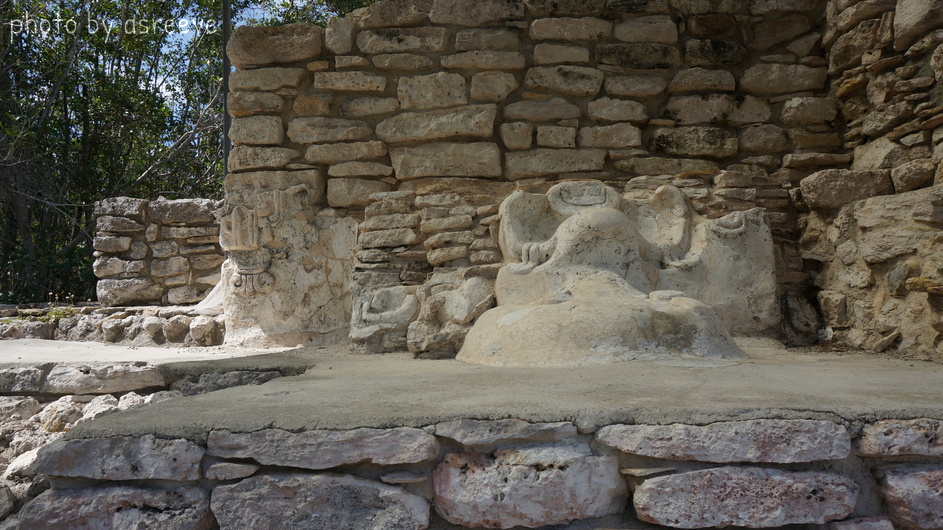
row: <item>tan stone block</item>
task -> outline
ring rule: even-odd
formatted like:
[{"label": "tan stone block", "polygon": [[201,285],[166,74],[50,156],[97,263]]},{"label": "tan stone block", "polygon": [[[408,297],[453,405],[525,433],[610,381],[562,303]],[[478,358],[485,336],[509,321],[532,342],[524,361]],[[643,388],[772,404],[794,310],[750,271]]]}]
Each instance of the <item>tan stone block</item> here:
[{"label": "tan stone block", "polygon": [[384,177],[392,175],[393,169],[388,165],[376,162],[363,162],[353,161],[330,166],[327,173],[331,177],[368,177],[372,176],[379,177]]},{"label": "tan stone block", "polygon": [[475,27],[480,26],[494,25],[509,20],[516,20],[524,17],[524,5],[520,2],[510,2],[506,0],[476,0],[474,6],[469,6],[466,0],[435,0],[429,17],[431,23],[436,24],[467,26]]},{"label": "tan stone block", "polygon": [[756,126],[743,128],[740,132],[740,147],[744,152],[767,153],[778,153],[787,151],[791,148],[785,133],[781,127],[770,124]]},{"label": "tan stone block", "polygon": [[356,19],[353,17],[337,17],[329,19],[325,34],[325,47],[336,55],[344,55],[350,53],[353,48],[354,36],[354,32],[356,28]]},{"label": "tan stone block", "polygon": [[815,173],[803,179],[800,183],[803,199],[810,208],[817,209],[832,209],[848,203],[878,195],[893,193],[893,187],[888,170],[858,171],[839,169],[827,169]]},{"label": "tan stone block", "polygon": [[446,139],[456,137],[491,137],[493,133],[493,126],[496,115],[496,107],[493,103],[421,112],[405,113],[386,119],[377,125],[376,134],[382,140],[389,143],[397,143]]},{"label": "tan stone block", "polygon": [[418,109],[428,109],[464,105],[468,102],[465,93],[465,80],[463,76],[454,73],[438,72],[434,74],[411,77],[401,77],[398,82],[398,97],[401,108],[405,110]]},{"label": "tan stone block", "polygon": [[504,70],[517,70],[525,68],[525,58],[521,53],[512,51],[474,50],[441,57],[441,64],[443,68],[450,69]]},{"label": "tan stone block", "polygon": [[234,30],[226,47],[227,54],[233,66],[240,69],[252,68],[272,63],[291,63],[307,61],[319,55],[321,51],[324,31],[321,27],[308,23],[301,22],[279,26],[239,26]]},{"label": "tan stone block", "polygon": [[605,91],[609,94],[614,96],[635,97],[648,97],[658,95],[664,92],[667,86],[667,82],[663,78],[654,76],[617,76],[607,78],[604,83]]},{"label": "tan stone block", "polygon": [[[364,57],[353,55],[348,55],[346,56],[336,56],[334,60],[334,68],[338,70],[350,68],[361,68],[370,66],[370,61]],[[330,70],[329,65],[328,68],[319,69],[319,71]]]},{"label": "tan stone block", "polygon": [[432,143],[414,147],[391,148],[390,152],[397,179],[404,180],[425,177],[500,177],[502,173],[500,150],[496,144],[480,142],[472,143]]},{"label": "tan stone block", "polygon": [[482,29],[473,29],[461,30],[456,33],[455,44],[456,51],[483,50],[517,50],[520,45],[520,40],[517,32],[511,29],[499,28],[484,28]]},{"label": "tan stone block", "polygon": [[580,147],[593,147],[616,148],[635,147],[641,145],[641,131],[636,127],[627,123],[614,124],[616,125],[592,127],[584,127],[579,130],[579,143]]},{"label": "tan stone block", "polygon": [[387,155],[387,147],[383,142],[375,141],[360,142],[313,145],[309,147],[305,155],[306,161],[313,164],[334,164],[342,162],[381,158]]},{"label": "tan stone block", "polygon": [[673,158],[648,157],[644,158],[633,158],[616,161],[615,166],[618,170],[640,175],[674,175],[687,172],[698,171],[715,171],[719,169],[717,163],[706,160]]},{"label": "tan stone block", "polygon": [[327,180],[327,199],[330,206],[343,208],[359,206],[365,206],[370,203],[369,196],[374,193],[391,191],[393,186],[383,181],[352,178],[332,178]]},{"label": "tan stone block", "polygon": [[651,15],[630,19],[615,26],[615,38],[624,42],[646,42],[651,43],[674,44],[678,42],[678,28],[674,21],[668,15]]},{"label": "tan stone block", "polygon": [[547,90],[571,96],[592,96],[598,93],[605,77],[602,71],[592,68],[577,66],[559,65],[548,67],[537,67],[531,68],[527,71],[524,82],[524,87],[539,90]]},{"label": "tan stone block", "polygon": [[534,48],[534,60],[536,65],[544,65],[566,63],[588,63],[590,58],[588,47],[547,43],[539,43]]},{"label": "tan stone block", "polygon": [[328,72],[315,74],[314,85],[315,89],[342,91],[365,92],[381,92],[385,90],[387,82],[386,78],[378,75],[357,71],[351,71],[349,72]]},{"label": "tan stone block", "polygon": [[576,137],[577,129],[573,127],[545,126],[537,126],[537,144],[544,147],[563,148],[576,148]]},{"label": "tan stone block", "polygon": [[704,91],[712,92],[717,91],[729,92],[736,90],[736,82],[732,73],[726,70],[716,70],[697,67],[680,70],[668,85],[667,89],[669,93]]},{"label": "tan stone block", "polygon": [[470,227],[473,223],[473,219],[471,215],[458,215],[424,220],[420,224],[420,233],[427,234],[444,231],[457,230]]},{"label": "tan stone block", "polygon": [[282,123],[281,117],[275,116],[252,116],[233,119],[229,133],[230,140],[237,145],[280,145],[283,141],[285,132]]},{"label": "tan stone block", "polygon": [[513,74],[505,72],[480,72],[473,76],[471,82],[471,96],[473,100],[491,101],[496,102],[504,101],[508,95],[520,86]]},{"label": "tan stone block", "polygon": [[316,143],[325,143],[358,140],[365,138],[373,133],[372,129],[364,122],[337,118],[309,117],[293,119],[289,124],[288,135],[292,142],[301,144]]},{"label": "tan stone block", "polygon": [[387,30],[375,31],[371,30],[361,31],[357,37],[357,45],[362,53],[370,55],[388,53],[424,53],[441,52],[446,49],[448,32],[445,28],[437,27],[422,27],[418,28],[398,28],[394,30]]},{"label": "tan stone block", "polygon": [[284,99],[278,95],[266,92],[232,92],[227,97],[227,108],[230,115],[234,117],[240,117],[249,116],[257,114],[271,114],[283,112],[284,104]]},{"label": "tan stone block", "polygon": [[373,216],[363,222],[360,226],[361,231],[371,231],[392,229],[401,228],[414,228],[418,227],[420,220],[418,215],[414,214],[389,214],[385,215],[379,215]]},{"label": "tan stone block", "polygon": [[412,71],[425,70],[432,68],[435,64],[432,59],[421,55],[409,54],[382,54],[374,57],[373,62],[374,66],[382,69]]},{"label": "tan stone block", "polygon": [[554,98],[543,101],[523,101],[512,103],[506,106],[504,110],[504,120],[554,121],[559,120],[579,118],[581,115],[580,107],[561,98]]},{"label": "tan stone block", "polygon": [[441,265],[453,260],[464,258],[468,256],[468,248],[464,246],[459,246],[457,247],[448,247],[435,249],[428,252],[427,257],[428,263],[434,266]]},{"label": "tan stone block", "polygon": [[506,175],[509,180],[516,180],[566,172],[593,171],[603,169],[607,151],[594,149],[534,149],[534,150],[510,152],[506,154]]},{"label": "tan stone block", "polygon": [[499,133],[504,144],[508,149],[528,149],[532,146],[533,138],[534,128],[531,124],[523,122],[503,123],[499,129]]},{"label": "tan stone block", "polygon": [[820,90],[824,88],[828,70],[824,68],[816,68],[800,65],[778,64],[758,64],[747,69],[740,81],[742,91],[750,93],[767,95],[776,94],[784,94],[814,90]]},{"label": "tan stone block", "polygon": [[340,109],[341,114],[346,116],[357,117],[372,116],[380,114],[387,114],[399,110],[399,103],[397,98],[389,97],[363,97],[346,100],[341,106]]},{"label": "tan stone block", "polygon": [[603,44],[597,45],[595,54],[597,63],[635,69],[664,69],[673,68],[680,64],[681,59],[678,47],[652,43],[625,43],[623,44]]},{"label": "tan stone block", "polygon": [[667,128],[658,128],[653,133],[651,143],[653,150],[670,155],[685,157],[695,157],[724,158],[736,155],[738,148],[738,140],[727,131],[719,128],[698,126],[688,126],[690,127]]},{"label": "tan stone block", "polygon": [[275,169],[284,167],[294,159],[299,157],[301,153],[293,149],[276,147],[256,147],[241,145],[235,145],[230,153],[228,161],[228,170],[233,171],[239,171],[257,169]]},{"label": "tan stone block", "polygon": [[549,18],[537,19],[532,22],[529,30],[530,38],[536,40],[590,41],[606,40],[612,33],[612,23],[602,19],[589,17],[581,18],[564,18]]},{"label": "tan stone block", "polygon": [[295,88],[299,86],[307,70],[300,68],[263,68],[251,70],[238,70],[231,73],[230,78],[230,90],[234,92],[247,91],[273,91],[283,88]]},{"label": "tan stone block", "polygon": [[619,121],[644,122],[648,120],[649,116],[648,109],[642,104],[636,101],[612,99],[605,97],[590,102],[587,107],[587,113],[590,118],[598,120],[609,121]]},{"label": "tan stone block", "polygon": [[299,116],[325,116],[329,114],[330,110],[330,97],[323,95],[298,94],[295,98],[293,106],[294,112]]}]

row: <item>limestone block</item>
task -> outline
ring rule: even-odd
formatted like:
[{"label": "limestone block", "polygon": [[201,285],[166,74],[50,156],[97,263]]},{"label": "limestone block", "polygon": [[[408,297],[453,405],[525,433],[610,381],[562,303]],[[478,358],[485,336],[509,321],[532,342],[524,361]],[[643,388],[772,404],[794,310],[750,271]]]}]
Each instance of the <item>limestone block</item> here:
[{"label": "limestone block", "polygon": [[353,50],[354,36],[354,32],[356,28],[356,18],[350,16],[346,17],[336,17],[329,20],[325,31],[324,42],[326,48],[336,55],[344,55],[349,53]]},{"label": "limestone block", "polygon": [[[187,226],[183,227],[173,226],[162,226],[160,233],[161,237],[171,239],[189,238],[208,236],[215,236],[219,234],[219,227],[214,225],[212,226]],[[254,172],[239,175],[250,178],[269,173],[280,173],[278,172]],[[190,239],[187,242],[192,242]]]},{"label": "limestone block", "polygon": [[713,39],[690,39],[685,42],[684,55],[687,63],[693,66],[733,66],[742,62],[746,56],[746,50],[739,44],[733,41]]},{"label": "limestone block", "polygon": [[411,246],[420,242],[419,236],[411,229],[402,228],[404,229],[396,229],[382,230],[363,233],[360,237],[359,241],[360,245],[363,249],[378,248],[386,248],[404,246]]},{"label": "limestone block", "polygon": [[[365,67],[370,66],[370,62],[367,58],[356,55],[344,55],[334,57],[334,69],[338,70],[357,67]],[[324,61],[317,64],[319,65],[311,70],[315,71],[321,71],[330,70],[330,66],[328,62]],[[392,54],[383,54],[383,56],[388,56]],[[310,63],[308,68],[311,68]]]},{"label": "limestone block", "polygon": [[344,163],[332,165],[328,170],[329,177],[384,177],[392,175],[394,169],[388,165],[376,162],[353,161]]},{"label": "limestone block", "polygon": [[93,241],[93,248],[99,251],[109,253],[117,253],[126,251],[131,248],[131,237],[105,236],[96,236]]},{"label": "limestone block", "polygon": [[766,15],[772,13],[799,12],[811,11],[817,8],[820,4],[818,0],[751,0],[750,5],[750,13],[753,15]]},{"label": "limestone block", "polygon": [[41,411],[42,407],[36,399],[31,397],[15,396],[2,396],[0,399],[0,420],[5,421],[10,420],[12,415],[17,415],[21,418],[28,418]]},{"label": "limestone block", "polygon": [[487,138],[492,136],[496,109],[495,104],[482,104],[423,112],[403,113],[380,122],[376,127],[376,134],[382,140],[388,143],[398,143],[447,139],[455,137],[478,137]]},{"label": "limestone block", "polygon": [[129,261],[107,256],[101,256],[94,261],[93,266],[93,273],[99,278],[122,275],[125,277],[138,277],[144,269],[144,262],[140,261]]},{"label": "limestone block", "polygon": [[635,147],[641,145],[641,132],[639,128],[627,123],[620,123],[615,125],[592,127],[582,127],[579,132],[579,143],[580,147],[592,147],[615,148]]},{"label": "limestone block", "polygon": [[618,170],[641,175],[675,175],[681,173],[695,171],[715,171],[719,169],[715,162],[705,160],[672,158],[649,157],[645,158],[632,158],[618,161],[614,164]]},{"label": "limestone block", "polygon": [[326,72],[314,74],[314,88],[323,90],[342,91],[365,92],[384,92],[388,80],[384,77],[366,72],[356,71],[347,71],[343,72]]},{"label": "limestone block", "polygon": [[419,226],[419,216],[415,214],[387,214],[385,215],[376,215],[365,220],[360,226],[361,231],[370,231],[401,228],[414,228]]},{"label": "limestone block", "polygon": [[905,163],[892,169],[891,176],[896,193],[901,193],[918,189],[932,183],[936,171],[937,165],[932,159],[917,159]]},{"label": "limestone block", "polygon": [[341,114],[353,117],[371,116],[381,114],[385,114],[397,111],[399,108],[399,103],[397,98],[389,97],[365,97],[363,98],[356,98],[347,100],[341,105],[340,110]]},{"label": "limestone block", "polygon": [[590,53],[587,47],[549,43],[539,43],[534,48],[534,64],[541,65],[568,63],[589,63]]},{"label": "limestone block", "polygon": [[327,115],[330,111],[330,97],[321,95],[298,94],[295,98],[293,105],[294,112],[299,116],[322,116]]},{"label": "limestone block", "polygon": [[863,120],[861,128],[861,133],[868,136],[878,136],[889,131],[898,125],[902,124],[913,117],[913,106],[908,102],[905,101],[889,105],[874,112],[868,113]]},{"label": "limestone block", "polygon": [[763,22],[757,25],[754,34],[754,39],[749,44],[750,49],[760,51],[767,50],[778,44],[790,41],[795,38],[808,32],[813,27],[807,17],[803,15],[794,14],[779,18],[775,20]]},{"label": "limestone block", "polygon": [[538,101],[523,101],[512,103],[506,106],[504,110],[504,120],[552,121],[579,118],[581,114],[580,107],[561,98],[551,98],[553,99]]},{"label": "limestone block", "polygon": [[736,97],[726,94],[709,94],[707,95],[697,95],[675,96],[671,97],[664,109],[665,116],[676,121],[680,125],[723,123],[729,123],[733,125],[741,125],[766,122],[770,117],[769,103],[754,96]]},{"label": "limestone block", "polygon": [[520,2],[510,2],[506,0],[481,0],[476,3],[473,9],[469,9],[468,4],[463,0],[435,0],[429,17],[432,24],[445,24],[474,27],[492,25],[509,20],[521,19],[524,15],[524,5]]},{"label": "limestone block", "polygon": [[506,175],[509,180],[513,180],[567,172],[592,171],[601,170],[604,166],[606,151],[595,149],[580,149],[576,150],[568,149],[535,149],[527,151],[511,152],[506,154],[506,162],[507,166]]},{"label": "limestone block", "polygon": [[628,453],[655,458],[675,460],[690,460],[723,463],[748,462],[783,463],[809,462],[820,460],[837,460],[847,457],[850,451],[850,436],[845,428],[832,422],[804,420],[752,420],[733,422],[721,422],[703,426],[677,424],[669,425],[609,425],[596,432],[596,441]]},{"label": "limestone block", "polygon": [[425,234],[450,230],[457,230],[470,227],[473,223],[473,219],[471,215],[465,214],[438,218],[428,219],[421,222],[420,227],[420,231]]},{"label": "limestone block", "polygon": [[745,4],[745,0],[671,0],[671,6],[685,14],[692,15],[715,13],[736,13],[742,10]]},{"label": "limestone block", "polygon": [[327,181],[327,199],[329,206],[343,208],[369,205],[369,196],[374,193],[392,191],[392,185],[382,181],[351,178],[332,178]]},{"label": "limestone block", "polygon": [[564,65],[548,67],[536,67],[528,69],[524,81],[524,88],[552,91],[571,96],[592,96],[598,93],[603,83],[604,75],[602,71],[594,68]]},{"label": "limestone block", "polygon": [[943,467],[928,465],[902,465],[885,470],[885,474],[882,486],[883,498],[893,521],[902,527],[924,530],[943,528],[943,488]]},{"label": "limestone block", "polygon": [[357,37],[357,45],[362,53],[371,55],[385,53],[427,53],[444,51],[448,43],[448,32],[445,28],[437,27],[422,27],[418,28],[404,28],[361,31]]},{"label": "limestone block", "polygon": [[827,69],[820,67],[811,67],[802,65],[780,64],[757,64],[747,69],[740,81],[742,90],[750,93],[768,95],[789,93],[824,89],[827,74]]},{"label": "limestone block", "polygon": [[685,92],[718,91],[729,92],[735,90],[736,83],[732,73],[726,70],[716,70],[696,67],[682,70],[679,71],[667,86],[668,92],[672,93]]},{"label": "limestone block", "polygon": [[196,225],[205,224],[216,224],[214,213],[217,207],[216,201],[205,199],[189,199],[167,200],[162,197],[148,203],[147,208],[148,217],[152,222]]},{"label": "limestone block", "polygon": [[577,435],[577,430],[575,425],[569,422],[541,423],[531,423],[517,419],[495,420],[491,421],[468,419],[459,419],[435,424],[435,431],[436,436],[450,439],[464,446],[479,451],[489,451],[499,444],[545,442],[554,442],[563,441],[573,438]]},{"label": "limestone block", "polygon": [[396,177],[401,180],[405,180],[423,177],[501,177],[501,155],[497,144],[484,142],[462,143],[449,143],[439,142],[412,147],[391,148],[390,153]]},{"label": "limestone block", "polygon": [[790,145],[783,129],[777,126],[769,124],[761,125],[743,128],[740,133],[740,149],[746,152],[766,153],[773,152],[784,152],[790,150]]},{"label": "limestone block", "polygon": [[898,0],[894,15],[894,49],[899,52],[907,49],[920,38],[929,31],[943,26],[943,0]]},{"label": "limestone block", "polygon": [[440,266],[445,264],[450,261],[465,258],[468,256],[468,248],[464,246],[460,246],[456,247],[448,247],[431,250],[427,253],[427,260],[430,265],[435,266]]},{"label": "limestone block", "polygon": [[863,456],[876,457],[913,455],[943,457],[943,421],[927,418],[914,420],[884,420],[869,424],[864,426],[857,443],[857,453]]},{"label": "limestone block", "polygon": [[229,133],[229,137],[234,144],[257,145],[280,145],[284,137],[284,130],[281,117],[275,116],[253,116],[233,119]]},{"label": "limestone block", "polygon": [[716,526],[777,527],[789,524],[822,524],[847,517],[854,509],[858,492],[857,485],[851,480],[839,474],[820,472],[792,472],[746,467],[721,467],[648,479],[635,489],[633,500],[637,515],[642,521],[680,528],[699,528]]},{"label": "limestone block", "polygon": [[293,160],[302,154],[294,149],[275,147],[260,147],[237,145],[230,152],[228,168],[231,171],[237,171],[263,169],[276,169],[284,167]]},{"label": "limestone block", "polygon": [[869,517],[850,519],[843,521],[829,523],[828,530],[895,530],[892,522],[887,517]]},{"label": "limestone block", "polygon": [[504,28],[478,28],[472,29],[461,30],[456,33],[455,42],[455,49],[458,51],[466,51],[479,49],[502,50],[518,50],[520,43],[518,33],[513,30]]},{"label": "limestone block", "polygon": [[822,35],[819,33],[814,32],[797,39],[788,45],[786,46],[787,50],[795,54],[801,58],[811,55],[816,47],[821,43]]},{"label": "limestone block", "polygon": [[44,448],[38,455],[32,467],[38,473],[51,476],[105,480],[158,480],[195,481],[201,478],[200,464],[205,451],[201,446],[183,439],[167,440],[147,435],[142,437],[117,437],[101,439],[85,439],[59,440]]},{"label": "limestone block", "polygon": [[653,15],[630,19],[615,26],[615,38],[624,42],[642,42],[668,44],[675,44],[678,40],[678,28],[674,21],[667,15]]},{"label": "limestone block", "polygon": [[321,27],[308,23],[301,22],[280,26],[240,26],[234,30],[227,44],[226,51],[232,65],[239,69],[248,69],[272,63],[293,63],[307,61],[317,57],[321,52],[324,31]]},{"label": "limestone block", "polygon": [[845,70],[860,64],[862,56],[869,50],[880,47],[879,43],[882,39],[880,34],[882,27],[879,19],[864,21],[857,27],[843,34],[830,46],[828,58],[828,69],[830,74],[837,75]]},{"label": "limestone block", "polygon": [[612,23],[598,18],[587,17],[583,18],[549,18],[537,19],[532,22],[529,29],[529,35],[531,39],[540,40],[585,41],[595,41],[607,39],[612,33]]},{"label": "limestone block", "polygon": [[434,62],[429,58],[421,55],[411,54],[382,54],[373,57],[373,64],[378,68],[392,70],[414,71],[430,69],[434,66]]},{"label": "limestone block", "polygon": [[634,14],[643,13],[668,13],[668,0],[606,0],[606,7],[613,10]]},{"label": "limestone block", "polygon": [[7,393],[35,393],[40,391],[43,378],[43,371],[36,368],[8,368],[6,369],[0,369],[0,391]]},{"label": "limestone block", "polygon": [[428,16],[434,3],[430,0],[389,0],[384,2],[379,2],[372,4],[362,11],[358,12],[358,25],[362,28],[375,28],[418,25],[428,22]]},{"label": "limestone block", "polygon": [[605,0],[524,0],[529,14],[533,16],[560,16],[591,15],[600,14],[604,9],[606,4]]},{"label": "limestone block", "polygon": [[53,394],[109,394],[140,390],[166,386],[164,379],[157,367],[148,365],[141,366],[127,365],[103,365],[83,366],[81,370],[75,367],[60,365],[52,368],[46,377],[42,387],[43,392]]},{"label": "limestone block", "polygon": [[156,277],[162,277],[175,275],[189,270],[189,262],[186,258],[177,256],[165,259],[154,260],[151,265],[151,274]]},{"label": "limestone block", "polygon": [[537,144],[540,146],[562,148],[576,148],[576,133],[577,131],[575,127],[543,126],[537,126]]},{"label": "limestone block", "polygon": [[644,43],[626,43],[624,44],[601,44],[596,46],[596,59],[598,63],[637,69],[664,69],[676,67],[680,62],[680,51],[675,47],[662,44]]},{"label": "limestone block", "polygon": [[441,64],[443,68],[452,69],[504,70],[519,70],[525,68],[525,58],[521,53],[510,51],[474,50],[441,57]]},{"label": "limestone block", "polygon": [[306,161],[313,164],[332,164],[349,161],[367,160],[381,158],[387,155],[387,146],[382,142],[374,141],[359,142],[311,145],[307,150],[305,156]]},{"label": "limestone block", "polygon": [[649,113],[646,107],[642,104],[635,101],[614,99],[605,97],[589,102],[587,106],[587,113],[590,118],[605,121],[627,121],[639,123],[647,121],[649,117]]},{"label": "limestone block", "polygon": [[129,232],[139,232],[144,231],[144,225],[131,219],[113,216],[99,216],[96,221],[97,229],[101,232],[112,232],[116,233]]},{"label": "limestone block", "polygon": [[893,193],[893,187],[887,170],[858,171],[839,169],[828,169],[814,173],[800,182],[800,187],[804,201],[811,209],[833,209],[848,203],[878,195]]},{"label": "limestone block", "polygon": [[411,77],[401,77],[398,82],[398,97],[401,108],[405,110],[418,109],[429,109],[464,105],[468,102],[465,93],[465,80],[463,76],[452,73],[438,72],[434,74]]},{"label": "limestone block", "polygon": [[159,301],[163,293],[163,288],[148,279],[106,279],[98,281],[96,285],[97,297],[100,302],[107,306],[116,306],[153,303]]},{"label": "limestone block", "polygon": [[832,121],[837,115],[837,108],[835,98],[801,97],[797,97],[786,101],[781,114],[781,118],[784,124],[790,127],[804,125],[820,124]]},{"label": "limestone block", "polygon": [[222,528],[341,528],[353,530],[372,530],[381,528],[419,530],[427,527],[429,522],[429,506],[427,501],[398,487],[348,475],[287,473],[276,473],[250,477],[232,485],[217,486],[212,493],[212,511]]},{"label": "limestone block", "polygon": [[295,88],[299,86],[307,70],[300,68],[261,68],[252,70],[238,70],[230,73],[230,88],[231,92],[252,91],[273,91],[283,88]]},{"label": "limestone block", "polygon": [[478,100],[496,102],[504,101],[508,95],[518,88],[519,84],[514,75],[506,72],[481,72],[474,75],[471,80],[471,99]]},{"label": "limestone block", "polygon": [[533,126],[525,122],[513,122],[511,123],[505,123],[500,126],[499,133],[504,144],[509,149],[529,149],[532,144],[534,130]]},{"label": "limestone block", "polygon": [[209,509],[209,494],[201,487],[187,487],[172,489],[156,487],[122,486],[105,486],[74,489],[56,489],[47,491],[26,504],[19,514],[20,527],[41,530],[52,530],[64,528],[171,528],[183,530],[199,530],[211,527],[216,523]]},{"label": "limestone block", "polygon": [[738,140],[725,130],[711,127],[692,126],[688,127],[668,128],[657,128],[652,135],[651,146],[654,151],[676,156],[693,157],[725,158],[736,155],[738,147]]},{"label": "limestone block", "polygon": [[535,448],[494,451],[494,457],[480,453],[448,453],[433,471],[435,496],[434,505],[438,514],[451,523],[469,527],[486,527],[509,528],[519,526],[535,527],[568,523],[574,520],[617,513],[623,510],[626,494],[625,481],[618,475],[618,462],[614,457],[593,456],[585,446],[552,445]]},{"label": "limestone block", "polygon": [[141,199],[137,199],[126,197],[114,197],[104,199],[95,203],[95,216],[110,215],[135,218],[141,220],[144,209],[148,201]]},{"label": "limestone block", "polygon": [[438,455],[439,445],[435,437],[420,429],[402,427],[393,429],[372,429],[364,428],[342,431],[310,430],[296,433],[275,429],[269,429],[248,433],[233,433],[222,431],[212,431],[207,438],[207,454],[222,458],[239,458],[252,459],[263,465],[275,465],[320,470],[346,465],[363,463],[381,465],[415,464],[430,461]]},{"label": "limestone block", "polygon": [[257,114],[273,114],[280,113],[284,107],[284,99],[278,95],[267,92],[233,92],[228,94],[227,103],[227,108],[230,115],[236,117],[240,117],[249,116]]},{"label": "limestone block", "polygon": [[234,480],[248,477],[256,473],[260,468],[260,466],[249,464],[245,464],[230,462],[216,462],[208,467],[205,473],[205,477],[209,480],[220,481]]},{"label": "limestone block", "polygon": [[374,133],[367,123],[361,121],[336,118],[314,117],[303,117],[292,120],[288,127],[288,136],[293,143],[328,143],[361,140]]},{"label": "limestone block", "polygon": [[845,154],[817,153],[794,153],[783,156],[783,165],[784,167],[797,169],[815,167],[847,165],[851,160],[851,155]]},{"label": "limestone block", "polygon": [[658,95],[664,92],[668,83],[662,78],[654,76],[617,76],[607,78],[604,83],[605,91],[609,94],[614,96],[637,97],[648,97]]}]

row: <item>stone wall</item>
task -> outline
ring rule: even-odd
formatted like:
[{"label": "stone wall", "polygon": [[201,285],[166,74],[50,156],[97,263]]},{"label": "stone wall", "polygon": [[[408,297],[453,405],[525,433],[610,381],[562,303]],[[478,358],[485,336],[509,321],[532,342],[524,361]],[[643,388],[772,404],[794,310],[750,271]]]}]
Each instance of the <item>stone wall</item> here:
[{"label": "stone wall", "polygon": [[587,519],[585,527],[638,528],[639,521],[669,528],[749,527],[778,528],[788,525],[828,525],[830,529],[900,528],[931,529],[943,526],[941,421],[932,419],[886,420],[850,427],[829,421],[765,419],[696,425],[609,425],[581,431],[572,423],[531,423],[513,419],[490,421],[458,419],[418,428],[287,431],[272,428],[253,432],[212,431],[191,440],[147,436],[60,440],[14,464],[6,475],[27,482],[46,475],[53,488],[27,503],[16,516],[20,528],[52,528],[67,520],[69,525],[101,524],[230,529],[253,527],[382,528],[422,529],[445,522],[469,528],[553,527]]},{"label": "stone wall", "polygon": [[905,1],[895,2],[829,2],[827,6],[828,28],[823,41],[829,48],[830,93],[836,100],[841,133],[841,148],[853,155],[850,168],[817,172],[801,181],[801,207],[811,210],[801,217],[802,255],[814,277],[824,321],[823,338],[837,344],[877,351],[889,350],[915,358],[942,360],[943,308],[938,297],[943,293],[940,261],[943,182],[943,40],[943,16],[943,3],[936,1]]},{"label": "stone wall", "polygon": [[157,200],[153,201],[123,197],[105,199],[96,203],[97,235],[94,240],[95,255],[94,272],[98,278],[97,291],[99,301],[106,306],[191,304],[200,301],[220,281],[220,268],[224,258],[219,243],[219,225],[213,214],[219,203],[206,199]]}]

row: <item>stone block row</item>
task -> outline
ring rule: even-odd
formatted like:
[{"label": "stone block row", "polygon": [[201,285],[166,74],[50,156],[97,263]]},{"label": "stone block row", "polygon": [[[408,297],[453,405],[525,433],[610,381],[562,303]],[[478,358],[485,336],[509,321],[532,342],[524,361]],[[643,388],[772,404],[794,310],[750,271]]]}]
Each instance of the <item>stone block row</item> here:
[{"label": "stone block row", "polygon": [[98,300],[104,305],[113,306],[141,304],[167,305],[188,304],[200,301],[219,280],[223,256],[218,240],[219,228],[213,213],[217,206],[215,201],[204,199],[159,200],[153,201],[123,197],[104,199],[96,203],[97,233],[93,244],[95,251],[94,273],[100,279],[97,285]]},{"label": "stone block row", "polygon": [[[54,488],[28,503],[18,515],[21,526],[50,529],[67,517],[90,524],[145,524],[152,518],[177,528],[199,528],[216,523],[222,528],[307,526],[357,528],[427,528],[431,510],[450,523],[471,528],[539,527],[623,513],[631,494],[630,513],[642,521],[672,528],[746,527],[771,528],[794,524],[828,524],[835,528],[938,528],[943,521],[942,460],[920,464],[895,463],[894,457],[905,455],[943,456],[934,439],[943,422],[933,419],[882,421],[865,426],[852,448],[849,432],[839,424],[809,420],[755,420],[696,425],[609,425],[590,435],[581,434],[571,422],[533,423],[513,419],[496,421],[457,419],[422,428],[287,431],[272,429],[246,433],[211,431],[204,444],[155,436],[60,440],[48,446],[17,472],[22,476],[41,474],[52,477]],[[836,472],[831,464],[865,456],[878,477],[883,505],[861,505],[859,478]],[[162,481],[160,487],[141,487],[145,480]],[[89,506],[77,512],[77,501]],[[789,468],[763,466],[788,463]]]}]

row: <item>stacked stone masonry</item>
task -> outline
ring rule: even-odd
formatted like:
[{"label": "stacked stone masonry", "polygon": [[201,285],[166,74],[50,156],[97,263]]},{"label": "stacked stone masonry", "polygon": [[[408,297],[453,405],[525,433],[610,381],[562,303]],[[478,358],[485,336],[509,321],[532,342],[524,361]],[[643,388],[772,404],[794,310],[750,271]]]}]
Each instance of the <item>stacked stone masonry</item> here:
[{"label": "stacked stone masonry", "polygon": [[533,423],[512,419],[491,421],[459,419],[419,428],[284,431],[277,429],[248,432],[211,431],[196,439],[163,439],[153,436],[58,440],[15,466],[14,476],[22,480],[45,475],[53,487],[30,501],[11,519],[22,528],[149,525],[165,528],[352,528],[390,528],[421,529],[445,522],[469,528],[555,527],[581,521],[596,522],[590,527],[637,528],[640,521],[670,528],[750,527],[777,528],[786,525],[833,529],[890,528],[931,529],[943,527],[943,451],[938,439],[943,427],[939,420],[884,420],[852,427],[821,420],[747,420],[698,425],[609,425],[596,429],[578,429],[573,423]]},{"label": "stacked stone masonry", "polygon": [[218,206],[216,201],[204,199],[159,200],[151,201],[122,197],[104,199],[96,204],[97,232],[94,242],[95,253],[94,272],[98,278],[97,291],[99,301],[107,306],[152,305],[174,305],[198,303],[220,281],[220,268],[223,262],[223,254],[219,244],[219,228],[214,212]]}]

